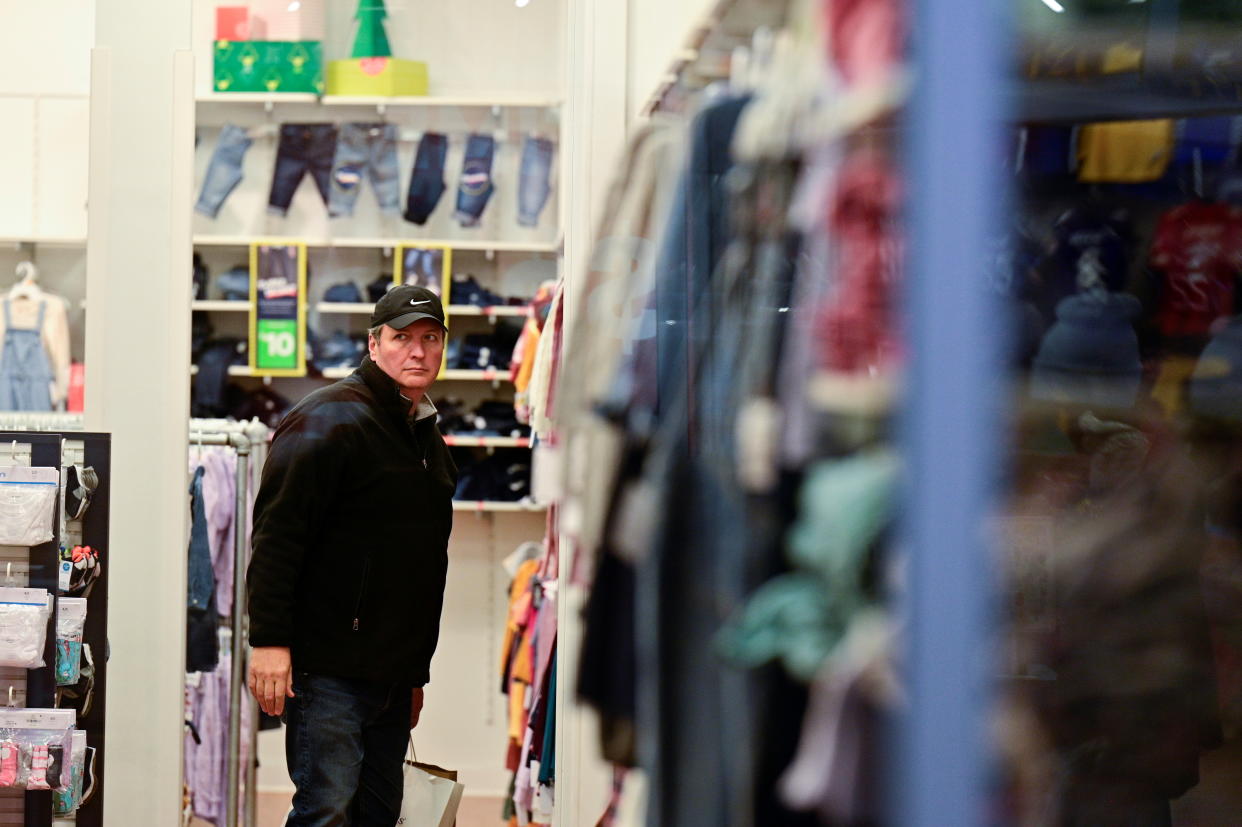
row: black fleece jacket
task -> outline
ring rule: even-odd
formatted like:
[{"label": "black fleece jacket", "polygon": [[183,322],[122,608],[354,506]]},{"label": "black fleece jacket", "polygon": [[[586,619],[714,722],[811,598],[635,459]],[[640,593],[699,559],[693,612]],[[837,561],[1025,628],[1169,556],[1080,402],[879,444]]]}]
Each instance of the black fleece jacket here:
[{"label": "black fleece jacket", "polygon": [[411,423],[397,384],[367,357],[351,376],[307,396],[287,414],[276,430],[264,468],[254,510],[253,555],[247,574],[251,646],[290,646],[294,670],[354,679],[404,682],[420,687],[429,681],[429,665],[437,643],[445,582],[456,470],[433,416]]}]

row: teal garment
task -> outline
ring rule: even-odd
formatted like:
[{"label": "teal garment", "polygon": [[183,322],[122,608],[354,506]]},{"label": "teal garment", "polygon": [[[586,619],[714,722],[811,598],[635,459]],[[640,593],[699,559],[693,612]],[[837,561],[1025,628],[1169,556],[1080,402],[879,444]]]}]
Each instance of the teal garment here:
[{"label": "teal garment", "polygon": [[557,679],[557,654],[553,653],[550,669],[551,673],[546,701],[547,705],[547,718],[541,755],[541,761],[538,782],[547,786],[554,782],[555,775],[556,705]]},{"label": "teal garment", "polygon": [[874,603],[864,584],[870,549],[892,520],[899,472],[898,458],[888,451],[877,451],[817,464],[809,471],[800,496],[799,520],[790,528],[787,554],[796,571],[771,580],[753,595],[744,608],[722,630],[716,644],[725,656],[741,665],[756,666],[778,659],[792,676],[809,683],[839,643],[854,617]]}]

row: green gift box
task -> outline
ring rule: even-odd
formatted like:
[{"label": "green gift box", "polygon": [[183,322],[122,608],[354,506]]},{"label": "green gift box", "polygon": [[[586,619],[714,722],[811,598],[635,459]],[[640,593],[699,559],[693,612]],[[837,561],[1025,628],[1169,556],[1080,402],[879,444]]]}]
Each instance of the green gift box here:
[{"label": "green gift box", "polygon": [[324,94],[322,43],[317,41],[215,41],[214,58],[214,90],[223,93],[278,93],[282,92]]}]

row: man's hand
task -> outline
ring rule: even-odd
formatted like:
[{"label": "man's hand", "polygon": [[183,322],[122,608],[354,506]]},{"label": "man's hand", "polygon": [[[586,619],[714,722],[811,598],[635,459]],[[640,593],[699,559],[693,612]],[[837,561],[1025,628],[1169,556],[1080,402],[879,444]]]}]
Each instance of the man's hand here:
[{"label": "man's hand", "polygon": [[424,701],[424,690],[421,686],[412,690],[410,721],[410,728],[413,729],[417,727]]},{"label": "man's hand", "polygon": [[263,712],[273,716],[279,716],[283,713],[286,697],[295,697],[292,687],[292,665],[289,647],[257,647],[252,650],[249,666],[248,688],[254,696]]}]

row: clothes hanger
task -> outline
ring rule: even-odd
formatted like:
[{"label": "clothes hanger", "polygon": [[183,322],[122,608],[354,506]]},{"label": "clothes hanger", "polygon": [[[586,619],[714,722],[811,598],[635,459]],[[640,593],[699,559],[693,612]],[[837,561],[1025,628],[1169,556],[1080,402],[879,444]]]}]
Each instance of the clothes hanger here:
[{"label": "clothes hanger", "polygon": [[8,297],[12,299],[37,299],[43,295],[37,284],[38,272],[37,266],[33,262],[24,261],[18,264],[16,268],[16,274],[19,280],[9,292]]}]

